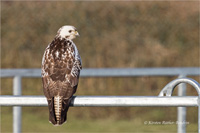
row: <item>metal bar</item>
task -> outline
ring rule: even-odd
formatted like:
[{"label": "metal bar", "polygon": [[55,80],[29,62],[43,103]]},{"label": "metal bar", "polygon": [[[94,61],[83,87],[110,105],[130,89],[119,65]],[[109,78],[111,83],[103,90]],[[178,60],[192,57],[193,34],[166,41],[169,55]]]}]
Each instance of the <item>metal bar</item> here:
[{"label": "metal bar", "polygon": [[[186,107],[191,106],[198,106],[198,98],[200,97],[194,96],[190,96],[180,97],[176,96],[170,97],[147,96],[74,96],[71,102],[71,106],[78,107],[120,107],[126,107],[145,106],[184,106]],[[47,106],[47,101],[45,97],[43,96],[12,96],[6,95],[8,96],[3,95],[5,96],[0,96],[0,106]]]},{"label": "metal bar", "polygon": [[[177,118],[178,116],[177,121],[178,121],[177,130],[178,133],[186,133],[186,123],[185,125],[186,119],[186,112],[187,114],[186,110],[187,111],[186,107],[177,107],[178,112],[176,113],[178,113]],[[186,83],[182,83],[178,85],[178,96],[186,96]],[[184,78],[187,76],[183,75],[180,75],[179,78]]]},{"label": "metal bar", "polygon": [[175,87],[181,83],[186,83],[192,85],[196,90],[199,96],[200,96],[200,84],[196,81],[194,79],[188,78],[180,78],[176,79],[167,84],[161,91],[159,94],[159,96],[172,96],[173,90],[174,92]]},{"label": "metal bar", "polygon": [[[174,90],[176,86],[182,83],[187,83],[191,85],[195,88],[197,92],[199,97],[198,102],[198,108],[200,109],[199,105],[200,107],[200,101],[199,103],[200,99],[200,84],[196,81],[194,79],[188,78],[179,78],[177,79],[176,79],[167,84],[161,91],[159,95],[159,96],[164,97],[162,96],[167,97],[165,96],[171,97]],[[200,118],[199,114],[200,115],[198,110],[198,131],[200,133]],[[182,128],[181,126],[184,126],[182,125],[179,127]],[[182,130],[181,128],[180,130]],[[182,124],[182,121],[181,122]]]},{"label": "metal bar", "polygon": [[[13,107],[13,132],[16,133],[20,133],[21,131],[21,107],[17,106],[15,107]],[[19,76],[15,76],[13,80],[13,95],[17,96],[20,95],[21,95],[21,77]]]},{"label": "metal bar", "polygon": [[[178,111],[177,110],[178,114],[177,116],[178,116],[177,120],[178,122],[178,126],[177,124],[178,128],[178,133],[186,133],[186,122],[185,124],[186,120],[186,115],[187,111],[186,107],[177,107]],[[183,82],[182,84],[184,84]]]},{"label": "metal bar", "polygon": [[[83,77],[127,77],[148,76],[176,76],[182,74],[180,75],[196,76],[200,75],[200,67],[190,67],[186,68],[112,68],[92,69],[94,68],[87,69],[83,69],[80,76]],[[20,88],[20,96],[21,94],[21,77],[41,77],[41,69],[0,69],[0,77],[16,77],[13,82],[17,84],[15,85],[14,83],[14,88]],[[14,120],[18,121],[18,127],[17,124],[13,124],[13,131],[17,127],[19,128],[15,130],[20,129],[19,133],[21,130],[21,107],[13,107],[13,113],[14,117],[13,118],[13,122]],[[113,104],[100,104],[99,106],[151,106],[147,102],[146,105],[143,102],[141,105],[138,103],[139,104],[133,103],[133,105],[130,104],[126,105],[125,104],[121,105],[116,104],[112,105]],[[199,110],[198,121],[199,121],[198,126],[198,132],[200,133],[200,108],[199,106]],[[78,98],[74,98],[73,101],[72,106],[81,106],[85,103],[79,104],[81,105],[75,104],[76,105],[73,104],[76,99]],[[168,106],[166,103],[160,105],[158,104],[153,104],[152,106],[164,106]],[[171,105],[170,103],[169,107],[170,106],[189,106],[183,103],[180,105]],[[97,106],[99,105],[94,104],[90,104],[90,105],[86,103],[87,104],[83,106]],[[183,116],[184,112],[182,107],[179,107],[179,110],[182,110],[181,116]],[[164,93],[160,93],[160,96],[163,96]],[[18,89],[13,89],[14,93]],[[20,104],[16,104],[15,106],[21,106]],[[200,94],[200,91],[197,89],[198,94]],[[24,106],[30,106],[28,105],[21,105]],[[20,79],[20,82],[16,81]],[[162,100],[164,99],[160,100],[158,101],[164,101]],[[163,92],[165,92],[165,88]],[[198,88],[198,85],[197,87],[194,88]],[[11,106],[13,105],[8,105]],[[185,111],[186,113],[186,108]]]},{"label": "metal bar", "polygon": [[[93,68],[83,69],[81,72],[80,76],[83,77],[125,77],[144,76],[176,76],[181,75],[196,76],[200,75],[200,67],[189,67],[181,68],[175,67],[171,68],[165,67],[167,68],[99,68],[97,69]],[[1,69],[0,73],[0,77],[12,77],[16,76],[29,77],[41,77],[41,69]]]}]

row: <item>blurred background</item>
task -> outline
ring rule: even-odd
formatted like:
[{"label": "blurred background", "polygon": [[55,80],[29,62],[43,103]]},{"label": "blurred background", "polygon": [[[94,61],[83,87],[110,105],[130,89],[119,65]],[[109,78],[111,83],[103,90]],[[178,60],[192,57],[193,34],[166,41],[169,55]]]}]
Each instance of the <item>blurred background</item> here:
[{"label": "blurred background", "polygon": [[[135,1],[119,2],[95,2],[89,1],[85,2],[81,1],[73,2],[68,1],[36,2],[16,2],[8,1],[6,2],[1,2],[1,68],[40,68],[43,54],[46,47],[53,39],[60,27],[64,25],[72,25],[76,27],[81,36],[73,41],[77,46],[83,62],[83,68],[130,68],[153,67],[199,67],[199,1],[171,2],[141,2]],[[105,107],[71,107],[68,113],[68,122],[62,126],[55,127],[48,122],[48,111],[47,107],[22,107],[22,131],[25,132],[122,132],[138,132],[142,133],[149,132],[177,132],[176,124],[168,125],[144,125],[144,121],[177,121],[177,107]],[[166,84],[177,77],[146,77],[130,78],[81,78],[79,82],[79,87],[76,95],[125,95],[148,96],[156,96]],[[22,95],[43,95],[41,78],[23,78],[22,83]],[[12,107],[1,107],[1,132],[12,132]],[[187,120],[189,123],[187,126],[187,132],[197,132],[197,107],[187,107]],[[1,95],[12,95],[12,78],[1,78]],[[187,91],[187,95],[198,95],[192,87],[188,86]],[[190,77],[200,82],[199,77]]]}]

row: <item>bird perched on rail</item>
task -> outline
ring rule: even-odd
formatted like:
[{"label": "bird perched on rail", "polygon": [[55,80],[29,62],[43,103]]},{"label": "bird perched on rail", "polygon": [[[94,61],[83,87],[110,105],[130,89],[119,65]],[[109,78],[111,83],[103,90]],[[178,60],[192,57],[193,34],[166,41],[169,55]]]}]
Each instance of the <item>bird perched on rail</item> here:
[{"label": "bird perched on rail", "polygon": [[79,34],[74,26],[71,26],[67,25],[62,27],[58,30],[57,34],[54,39],[47,47],[44,53],[42,61],[42,78],[44,95],[46,96],[48,102],[49,114],[49,121],[54,125],[61,125],[66,121],[67,117],[67,112],[69,108],[71,99],[73,95],[76,91],[78,85],[80,70],[82,69],[81,60],[78,50],[75,44],[72,40],[73,39],[80,35]]}]

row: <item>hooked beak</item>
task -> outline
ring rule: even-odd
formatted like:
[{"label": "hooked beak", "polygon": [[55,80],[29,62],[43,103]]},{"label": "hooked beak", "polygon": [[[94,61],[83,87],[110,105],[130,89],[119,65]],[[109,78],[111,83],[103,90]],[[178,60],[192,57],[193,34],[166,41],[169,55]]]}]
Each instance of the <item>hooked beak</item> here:
[{"label": "hooked beak", "polygon": [[75,36],[80,36],[78,32],[76,30],[75,32]]}]

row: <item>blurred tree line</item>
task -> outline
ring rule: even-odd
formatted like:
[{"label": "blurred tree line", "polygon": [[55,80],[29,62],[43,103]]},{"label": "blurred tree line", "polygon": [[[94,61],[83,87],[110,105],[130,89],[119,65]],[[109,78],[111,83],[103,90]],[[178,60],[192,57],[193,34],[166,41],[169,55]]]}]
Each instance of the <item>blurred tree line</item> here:
[{"label": "blurred tree line", "polygon": [[[198,1],[186,2],[140,2],[128,1],[108,2],[77,1],[75,2],[69,1],[33,2],[35,1],[25,2],[18,2],[6,1],[1,3],[1,68],[40,68],[43,53],[48,44],[52,41],[59,28],[64,25],[71,25],[75,26],[80,34],[80,37],[75,39],[74,41],[78,48],[83,62],[83,68],[132,67],[199,67],[199,6]],[[157,78],[153,77],[143,77],[141,78],[81,78],[77,95],[158,95],[159,90],[174,78],[164,77]],[[132,119],[136,117],[141,117],[141,119],[154,119],[158,120],[167,119],[176,119],[176,108],[169,108],[160,111],[153,108],[148,108],[150,112],[143,108],[103,108],[99,109],[95,108],[82,108],[79,110],[75,109],[70,113],[79,118],[107,118],[109,116],[115,119]],[[43,95],[42,88],[41,79],[23,79],[23,95]],[[12,81],[8,79],[2,79],[2,94],[12,94]],[[191,109],[189,120],[193,122],[197,122],[197,118],[193,114],[198,111]],[[196,95],[193,89],[189,89],[187,94]],[[80,110],[88,111],[88,113],[80,115]],[[144,112],[148,115],[141,116]],[[47,113],[46,107],[43,112]],[[38,109],[38,112],[42,111]]]},{"label": "blurred tree line", "polygon": [[1,29],[2,39],[2,68],[26,68],[41,67],[41,58],[46,47],[53,39],[58,29],[64,25],[74,25],[80,33],[81,37],[75,40],[81,54],[84,68],[93,67],[150,67],[199,66],[198,59],[199,36],[198,29],[199,21],[198,2],[63,2],[13,2],[10,1],[6,2],[2,2],[2,12],[1,21],[2,25]]}]

